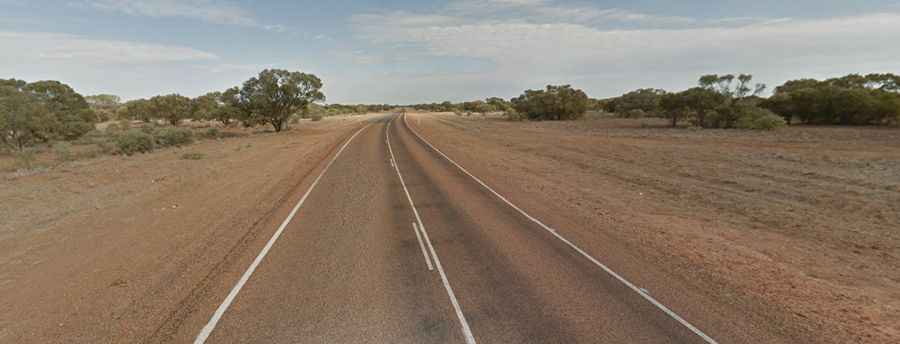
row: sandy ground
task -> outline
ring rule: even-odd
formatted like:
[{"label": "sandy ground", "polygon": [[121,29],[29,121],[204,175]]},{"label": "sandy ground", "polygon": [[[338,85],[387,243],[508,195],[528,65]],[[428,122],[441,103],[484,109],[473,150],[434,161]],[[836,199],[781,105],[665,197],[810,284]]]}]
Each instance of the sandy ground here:
[{"label": "sandy ground", "polygon": [[[69,162],[35,174],[8,173],[0,181],[0,342],[37,343],[101,342],[115,337],[118,342],[141,342],[162,331],[158,324],[168,324],[214,272],[243,246],[264,243],[271,226],[261,224],[291,196],[330,153],[358,127],[366,116],[329,118],[320,122],[304,122],[283,134],[259,133],[240,138],[205,141],[179,149],[175,148],[130,157],[108,156]],[[201,160],[181,159],[186,152],[204,154]]]},{"label": "sandy ground", "polygon": [[458,117],[451,114],[413,114],[409,121],[440,148],[541,218],[577,218],[585,224],[570,235],[588,244],[600,235],[612,237],[653,264],[682,277],[683,285],[705,292],[711,299],[743,309],[749,318],[760,319],[800,342],[847,343],[900,343],[900,130],[869,128],[796,127],[770,132],[674,129],[655,127],[664,123],[651,120],[597,120],[562,123],[509,122],[490,117]]}]

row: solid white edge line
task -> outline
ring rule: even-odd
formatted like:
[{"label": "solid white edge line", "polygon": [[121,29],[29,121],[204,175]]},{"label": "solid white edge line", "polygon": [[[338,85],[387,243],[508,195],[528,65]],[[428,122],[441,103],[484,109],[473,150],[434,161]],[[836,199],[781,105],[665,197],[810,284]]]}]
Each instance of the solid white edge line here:
[{"label": "solid white edge line", "polygon": [[[421,231],[430,250],[431,254],[444,286],[461,326],[461,330],[467,344],[476,344],[475,338],[471,331],[470,327],[462,311],[458,301],[454,293],[440,261],[432,244],[424,225],[407,188],[397,163],[395,163],[395,170],[401,183],[401,185]],[[394,119],[390,120],[386,128],[386,138],[391,158],[396,161],[390,142],[389,133],[390,126]]]},{"label": "solid white edge line", "polygon": [[427,265],[429,271],[433,271],[433,266],[430,259],[424,244],[416,222],[412,222],[412,226],[415,233],[422,253]]},{"label": "solid white edge line", "polygon": [[651,296],[646,292],[591,256],[579,247],[536,218],[532,216],[514,204],[464,168],[438,149],[425,139],[414,129],[409,125],[404,114],[403,121],[407,128],[420,140],[487,190],[525,217],[550,233],[558,239],[563,242],[616,279],[641,296],[676,321],[691,331],[709,344],[718,344],[715,340]]},{"label": "solid white edge line", "polygon": [[216,310],[209,321],[203,328],[194,340],[194,344],[204,344],[224,314],[233,302],[242,288],[250,278],[258,266],[266,256],[287,226],[292,220],[307,198],[331,166],[355,137],[362,131],[371,125],[367,124],[352,135],[337,152],[323,169],[313,182],[307,191],[293,208],[287,217],[282,223],[235,285],[231,290],[225,299]]}]

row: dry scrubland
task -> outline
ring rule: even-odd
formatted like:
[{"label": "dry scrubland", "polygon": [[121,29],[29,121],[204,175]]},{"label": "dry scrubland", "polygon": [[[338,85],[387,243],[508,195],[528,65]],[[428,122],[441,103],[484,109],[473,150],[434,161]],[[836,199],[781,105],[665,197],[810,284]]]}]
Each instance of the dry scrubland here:
[{"label": "dry scrubland", "polygon": [[177,307],[203,289],[205,275],[217,268],[208,262],[232,261],[239,247],[255,244],[258,232],[273,227],[264,221],[277,209],[291,202],[300,183],[355,129],[363,125],[364,116],[330,118],[317,122],[303,122],[289,131],[277,134],[241,129],[242,137],[201,141],[179,148],[171,147],[132,156],[100,155],[59,162],[51,151],[41,154],[35,163],[47,163],[44,167],[30,171],[8,171],[0,174],[0,272],[0,342],[95,342],[113,337],[122,342],[143,342],[148,334],[162,333],[155,326],[178,320]]},{"label": "dry scrubland", "polygon": [[669,129],[663,119],[599,119],[565,122],[508,122],[492,116],[459,117],[451,114],[413,115],[409,121],[448,154],[539,215],[552,218],[561,214],[585,219],[584,228],[568,229],[576,240],[588,242],[599,234],[610,235],[652,262],[684,277],[684,284],[708,292],[710,297],[746,310],[748,317],[772,321],[800,342],[850,343],[900,343],[900,129],[861,127],[793,127],[770,131]]}]

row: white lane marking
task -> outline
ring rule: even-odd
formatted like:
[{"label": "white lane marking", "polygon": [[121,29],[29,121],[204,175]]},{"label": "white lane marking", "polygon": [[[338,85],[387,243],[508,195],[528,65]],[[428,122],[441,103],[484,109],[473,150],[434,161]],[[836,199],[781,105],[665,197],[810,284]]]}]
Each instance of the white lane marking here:
[{"label": "white lane marking", "polygon": [[[452,289],[439,259],[429,237],[424,225],[411,197],[398,166],[395,164],[395,170],[398,176],[407,199],[413,212],[419,227],[429,248],[435,264],[441,278],[444,287],[447,292],[460,324],[465,340],[467,344],[476,344],[476,342],[469,325],[462,311],[458,301]],[[389,139],[389,132],[390,126],[393,121],[393,118],[388,124],[386,128],[386,136],[388,139],[388,146],[391,157],[394,158],[394,154]]]},{"label": "white lane marking", "polygon": [[464,168],[438,149],[425,139],[414,129],[408,123],[404,114],[403,119],[405,125],[414,135],[436,152],[506,204],[548,232],[619,281],[635,292],[669,316],[688,329],[709,344],[718,344],[715,340],[651,296],[643,289],[638,287],[587,253],[579,247],[536,218],[532,216],[514,204]]},{"label": "white lane marking", "polygon": [[331,166],[355,137],[365,129],[369,127],[369,123],[361,128],[350,137],[323,169],[313,182],[307,191],[293,208],[287,217],[281,224],[277,230],[238,281],[227,296],[214,313],[211,318],[194,340],[194,344],[204,344],[224,314],[233,302],[242,288],[271,249],[274,244],[294,217],[312,191]]},{"label": "white lane marking", "polygon": [[415,231],[422,253],[425,260],[429,271],[433,271],[433,266],[423,242],[422,237],[420,233],[416,222],[412,222],[412,226],[414,231]]}]

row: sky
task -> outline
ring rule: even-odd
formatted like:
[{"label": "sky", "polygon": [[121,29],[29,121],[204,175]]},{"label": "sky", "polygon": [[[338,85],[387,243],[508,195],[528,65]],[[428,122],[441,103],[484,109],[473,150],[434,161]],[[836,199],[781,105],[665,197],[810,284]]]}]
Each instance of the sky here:
[{"label": "sky", "polygon": [[588,1],[510,0],[261,1],[217,0],[0,0],[0,77],[29,80],[61,80],[85,95],[107,93],[131,99],[176,93],[192,97],[234,86],[270,67],[315,74],[323,80],[328,103],[379,103],[402,104],[480,99],[495,96],[507,98],[550,84],[570,84],[597,98],[613,97],[634,89],[648,87],[679,90],[694,86],[700,74],[748,73],[771,88],[791,79],[835,77],[851,73],[900,72],[900,0],[753,0],[679,0]]}]

